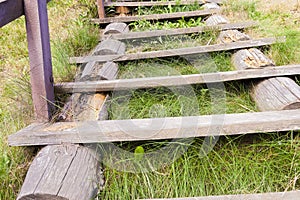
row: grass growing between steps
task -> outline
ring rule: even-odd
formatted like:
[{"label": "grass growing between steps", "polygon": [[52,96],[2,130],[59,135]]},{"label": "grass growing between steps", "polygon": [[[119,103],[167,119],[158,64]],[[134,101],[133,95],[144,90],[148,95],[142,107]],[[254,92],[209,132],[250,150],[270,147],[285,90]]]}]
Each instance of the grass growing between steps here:
[{"label": "grass growing between steps", "polygon": [[[242,194],[294,190],[300,188],[300,184],[299,180],[300,174],[299,134],[291,132],[283,134],[276,133],[262,134],[248,136],[222,137],[213,149],[207,156],[203,156],[203,140],[199,139],[194,140],[188,144],[189,148],[176,160],[170,164],[165,165],[148,173],[144,172],[137,173],[123,172],[113,169],[120,163],[117,163],[106,169],[105,174],[107,184],[105,189],[100,196],[103,199],[131,199],[154,198],[191,197],[212,195],[233,194]],[[146,149],[151,146],[154,150],[157,145],[170,145],[170,141],[156,143],[152,142],[143,144]],[[136,147],[122,144],[128,149],[134,150]],[[145,157],[135,163],[147,163]],[[180,153],[180,145],[172,151]],[[141,165],[136,164],[136,169],[141,171],[146,169],[137,169]],[[163,155],[159,155],[156,159],[161,159]]]},{"label": "grass growing between steps", "polygon": [[[104,160],[108,160],[105,174],[107,186],[99,196],[104,199],[130,199],[180,197],[213,195],[287,191],[300,189],[300,141],[299,132],[269,133],[244,136],[221,137],[214,148],[206,156],[202,156],[203,139],[195,139],[192,143],[186,144],[177,141],[168,141],[129,143],[114,143],[114,145],[126,151],[126,155],[120,155],[111,151]],[[217,104],[213,103],[210,96],[215,91],[201,86],[184,87],[183,92],[178,93],[170,88],[163,88],[138,90],[127,93],[112,94],[112,106],[110,112],[111,119],[121,119],[178,116],[216,113],[220,111],[228,113],[251,112],[257,110],[249,95],[250,82],[231,82],[224,85],[226,98]],[[283,11],[259,11],[257,7],[258,3],[262,4],[265,2],[243,1],[232,0],[227,4],[228,8],[224,12],[232,21],[240,21],[244,19],[251,19],[258,20],[260,27],[253,29],[248,29],[247,33],[255,38],[262,37],[287,35],[287,43],[273,45],[262,49],[279,65],[299,63],[299,30],[297,26],[298,21],[294,16]],[[136,62],[129,62],[120,66],[120,78],[126,78],[186,74],[203,72],[187,59],[180,59],[166,60],[154,59],[150,61]],[[187,151],[173,162],[164,164],[158,169],[152,167],[150,172],[145,172],[152,164],[148,161],[146,156],[139,160],[134,153],[137,148],[141,146],[145,149],[144,154],[153,152],[165,146],[170,145],[174,142],[178,145],[173,150],[173,155],[182,148],[189,147]],[[215,62],[215,67],[211,68],[207,67],[204,72],[232,70],[230,59],[231,54],[212,54],[211,60]],[[131,168],[132,164],[139,173],[125,172],[118,169]],[[164,156],[169,154],[160,153],[157,159],[162,161]],[[144,22],[140,24],[143,30]],[[182,96],[190,97],[185,100]],[[153,24],[155,30],[157,25]],[[194,91],[191,95],[190,90]]]},{"label": "grass growing between steps", "polygon": [[[30,73],[26,36],[25,21],[23,16],[21,18],[1,28],[0,29],[0,74],[1,78],[0,97],[0,128],[1,132],[0,137],[0,200],[12,200],[16,198],[26,174],[31,161],[37,152],[37,148],[8,147],[7,142],[7,136],[21,129],[30,124],[33,117],[33,110],[31,97],[30,80],[29,71]],[[68,56],[77,55],[82,55],[87,52],[98,43],[98,35],[97,28],[88,24],[87,19],[95,11],[93,2],[82,0],[79,1],[71,0],[65,1],[51,1],[48,5],[50,33],[53,62],[53,70],[55,81],[62,80],[67,81],[74,78],[75,67],[68,64]]]},{"label": "grass growing between steps", "polygon": [[296,0],[282,1],[282,3],[278,3],[281,1],[270,1],[268,4],[264,1],[252,1],[244,0],[240,1],[236,0],[228,0],[226,9],[224,12],[225,15],[230,16],[231,21],[235,20],[233,19],[255,20],[259,22],[259,26],[255,28],[247,30],[249,34],[256,37],[273,37],[286,36],[286,42],[277,44],[271,46],[268,53],[269,57],[275,61],[276,65],[295,64],[299,64],[300,62],[300,2]]},{"label": "grass growing between steps", "polygon": [[[298,131],[288,133],[273,133],[251,136],[221,137],[217,144],[207,156],[203,157],[201,151],[202,139],[196,139],[191,143],[185,144],[181,141],[164,141],[136,143],[115,143],[115,145],[129,152],[134,152],[137,146],[141,146],[145,149],[145,153],[151,152],[173,143],[177,144],[173,154],[184,148],[189,147],[187,151],[177,159],[149,173],[136,173],[122,172],[115,169],[113,165],[108,165],[105,170],[107,184],[105,189],[99,196],[105,199],[126,199],[160,197],[177,197],[224,194],[251,193],[300,189],[299,179],[300,175],[300,148]],[[0,199],[10,200],[15,199],[31,161],[37,150],[33,148],[8,148],[7,143],[7,135],[13,133],[29,124],[33,114],[30,90],[28,57],[24,23],[24,19],[20,19],[0,29],[0,60],[1,80],[0,126],[1,130],[0,151]],[[112,100],[116,109],[111,109],[111,118],[116,119],[174,116],[217,113],[223,111],[227,113],[257,111],[249,95],[249,84],[245,82],[225,83],[225,100],[222,93],[216,91],[210,91],[207,87],[195,86],[175,92],[161,88],[150,90],[138,90],[124,95]],[[87,20],[91,15],[95,18],[96,8],[93,0],[68,1],[50,1],[49,6],[49,15],[55,80],[69,81],[74,77],[75,67],[67,65],[67,56],[86,54],[97,42],[98,27],[89,25]],[[287,43],[273,46],[268,51],[269,55],[279,64],[299,63],[299,29],[296,29],[298,23],[292,14],[284,14],[284,12],[262,12],[257,9],[255,4],[242,1],[232,1],[229,10],[245,13],[245,18],[259,20],[262,25],[253,31],[249,29],[248,33],[255,36],[289,35]],[[210,54],[215,65],[212,69],[209,64],[195,63],[192,56],[188,63],[181,58],[172,60],[152,60],[145,63],[133,62],[120,66],[121,76],[125,78],[178,74],[232,70],[230,59],[231,54]],[[154,29],[202,26],[201,18],[188,20],[182,19],[177,21],[153,24],[145,21],[134,22],[130,25],[136,31],[141,31],[150,28]],[[213,93],[219,95],[221,102],[211,103],[211,97]],[[142,166],[143,159],[134,157],[136,166]],[[126,157],[114,164],[119,165],[126,161]],[[129,105],[123,104],[126,100],[125,95],[130,99]],[[115,159],[113,153],[107,159]],[[191,100],[185,96],[197,97]]]}]

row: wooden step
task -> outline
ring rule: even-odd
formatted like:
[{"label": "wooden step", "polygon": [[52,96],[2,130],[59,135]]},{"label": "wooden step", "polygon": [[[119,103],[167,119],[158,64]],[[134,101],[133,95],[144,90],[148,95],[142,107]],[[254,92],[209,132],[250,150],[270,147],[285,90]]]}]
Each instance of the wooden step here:
[{"label": "wooden step", "polygon": [[261,69],[252,69],[240,71],[232,71],[212,73],[199,74],[183,75],[173,76],[153,77],[143,78],[127,79],[111,80],[107,80],[84,82],[80,82],[60,83],[55,85],[56,92],[64,93],[83,92],[100,92],[107,91],[126,90],[142,88],[146,88],[177,86],[184,85],[199,84],[203,84],[221,82],[233,81],[237,80],[256,79],[270,77],[295,75],[300,74],[300,65],[288,65],[286,66],[268,67]]},{"label": "wooden step", "polygon": [[196,3],[197,3],[200,5],[207,3],[215,3],[219,4],[223,1],[219,0],[211,0],[207,1],[199,0],[190,0],[172,1],[163,1],[159,0],[161,1],[125,1],[105,2],[104,5],[106,7],[111,7],[113,6],[118,7],[122,6],[129,7],[138,7],[142,6],[146,7],[155,6],[160,6],[177,5],[192,5]]},{"label": "wooden step", "polygon": [[226,24],[223,24],[215,26],[203,26],[187,28],[183,28],[164,30],[147,31],[139,32],[132,32],[121,34],[114,34],[102,36],[103,37],[100,39],[112,38],[110,39],[123,40],[141,39],[145,38],[160,37],[176,35],[190,34],[193,33],[201,33],[206,31],[215,30],[219,30],[224,31],[222,30],[241,29],[248,28],[257,25],[257,23],[253,21],[249,21],[247,22],[242,22]]},{"label": "wooden step", "polygon": [[114,17],[109,17],[96,19],[92,19],[92,23],[93,22],[97,24],[106,24],[116,22],[131,22],[141,20],[156,20],[175,19],[179,19],[183,17],[185,18],[198,17],[203,17],[217,13],[221,12],[221,9],[208,9],[206,10],[191,11],[185,12],[179,12],[163,14],[154,14],[148,15],[134,16]]},{"label": "wooden step", "polygon": [[144,59],[157,58],[177,56],[191,55],[196,54],[207,53],[221,51],[227,51],[231,50],[247,48],[263,46],[274,44],[274,43],[285,42],[285,37],[281,37],[277,38],[268,38],[256,39],[245,41],[240,41],[234,42],[227,44],[219,44],[203,46],[184,48],[164,50],[135,53],[122,55],[114,55],[96,56],[74,57],[70,58],[70,63],[75,63],[80,64],[95,61],[101,62],[114,61],[114,62],[127,61]]},{"label": "wooden step", "polygon": [[298,191],[278,192],[268,193],[248,194],[229,195],[215,196],[209,196],[195,197],[175,198],[154,199],[143,199],[146,200],[295,200],[299,199],[300,195],[300,190],[296,190]]},{"label": "wooden step", "polygon": [[259,133],[283,131],[300,130],[300,110],[286,110],[282,111],[261,112],[251,113],[227,114],[182,117],[153,118],[147,119],[114,120],[102,121],[74,122],[64,122],[51,124],[37,123],[31,125],[8,137],[8,143],[12,146],[21,146],[44,145],[68,143],[99,143],[125,141],[160,140],[162,139],[185,138],[213,136],[232,135],[252,133]]}]

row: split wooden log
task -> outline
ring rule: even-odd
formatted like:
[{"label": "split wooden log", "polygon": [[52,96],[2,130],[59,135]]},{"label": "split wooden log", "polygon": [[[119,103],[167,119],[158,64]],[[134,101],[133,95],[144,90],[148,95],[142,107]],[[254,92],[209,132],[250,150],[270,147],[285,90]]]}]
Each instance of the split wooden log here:
[{"label": "split wooden log", "polygon": [[103,41],[95,48],[93,55],[117,55],[115,54],[121,55],[125,54],[125,50],[126,48],[124,43],[117,40],[108,39]]},{"label": "split wooden log", "polygon": [[275,77],[277,78],[272,78],[264,80],[254,86],[251,93],[251,96],[256,103],[257,107],[262,111],[288,110],[293,109],[300,109],[300,87],[295,81],[290,78],[286,77]]},{"label": "split wooden log", "polygon": [[205,22],[206,25],[210,26],[214,26],[222,24],[228,24],[229,22],[225,17],[221,15],[216,14],[214,15],[213,15],[207,18],[207,20]]},{"label": "split wooden log", "polygon": [[83,71],[81,76],[80,81],[87,81],[106,80],[112,80],[116,78],[117,76],[118,70],[118,66],[117,64],[113,62],[99,63],[95,61],[94,61],[87,63]]},{"label": "split wooden log", "polygon": [[265,67],[270,66],[275,66],[274,62],[269,58],[262,53],[261,51],[256,48],[252,48],[250,49],[245,49],[237,51],[233,56],[232,59],[233,64],[237,70],[241,70],[257,68]]},{"label": "split wooden log", "polygon": [[103,33],[105,35],[114,34],[127,33],[129,32],[129,28],[127,24],[125,23],[119,22],[121,23],[112,23],[106,26],[106,27]]},{"label": "split wooden log", "polygon": [[203,5],[203,8],[206,9],[219,9],[220,7],[217,3],[213,2],[209,3],[207,3]]},{"label": "split wooden log", "polygon": [[248,35],[237,30],[227,30],[225,31],[221,31],[221,32],[218,37],[217,42],[218,43],[224,43],[222,44],[229,43],[239,41],[243,41],[252,39]]},{"label": "split wooden log", "polygon": [[[77,199],[89,200],[95,198],[98,192],[104,185],[104,178],[99,156],[94,145],[83,146],[70,144],[63,145],[47,146],[41,150],[32,163],[29,169],[17,200],[28,200],[33,199],[42,200],[46,199],[61,200],[79,200]],[[108,119],[107,104],[109,96],[105,94],[95,93],[76,93],[71,96],[70,101],[66,104],[63,113],[63,119],[73,120],[80,122],[84,121],[101,120]],[[111,62],[105,63],[103,67],[98,67],[96,62],[89,65],[81,75],[81,79],[88,80],[97,80],[99,73],[105,79],[116,78],[117,68],[116,64]],[[109,72],[110,68],[113,72]]]},{"label": "split wooden log", "polygon": [[[300,86],[296,82],[291,79],[287,77],[276,77],[274,78],[269,78],[254,84],[251,90],[251,96],[260,111],[274,111],[296,109],[300,109]],[[251,49],[247,50],[241,50],[236,53],[233,57],[233,64],[237,70],[243,70],[251,68],[258,68],[268,66],[274,66],[273,61],[266,56],[260,51],[257,49]]]},{"label": "split wooden log", "polygon": [[32,163],[28,171],[21,190],[17,199],[18,200],[29,200],[33,199],[38,200],[76,200],[80,199],[89,200],[95,198],[100,185],[104,183],[102,178],[103,174],[98,155],[89,148],[83,146],[67,144],[69,145],[61,145],[47,146],[40,151]]}]

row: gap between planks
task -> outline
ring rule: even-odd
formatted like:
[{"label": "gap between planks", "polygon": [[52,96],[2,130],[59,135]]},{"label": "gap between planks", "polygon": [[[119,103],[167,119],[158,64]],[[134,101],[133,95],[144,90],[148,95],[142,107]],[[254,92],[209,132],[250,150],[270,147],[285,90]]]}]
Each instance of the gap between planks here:
[{"label": "gap between planks", "polygon": [[253,133],[259,133],[283,131],[300,130],[300,114],[299,110],[285,110],[283,111],[257,112],[253,113],[224,114],[182,117],[151,118],[145,119],[116,120],[100,121],[74,122],[62,122],[53,124],[37,123],[29,126],[8,137],[8,145],[15,146],[46,145],[68,143],[104,143],[109,142],[132,141],[155,140],[181,138],[187,138],[213,136],[231,135],[235,135]]},{"label": "gap between planks", "polygon": [[243,29],[255,26],[257,25],[257,23],[253,21],[248,21],[246,22],[240,22],[227,24],[223,24],[212,26],[204,26],[187,28],[183,28],[164,30],[147,31],[139,32],[135,32],[123,33],[107,35],[103,35],[101,39],[105,39],[107,38],[119,40],[123,40],[138,39],[156,37],[161,37],[179,35],[194,33],[200,33],[211,30],[219,30],[221,31],[235,29]]},{"label": "gap between planks", "polygon": [[222,72],[199,74],[184,75],[172,76],[154,77],[142,78],[128,79],[110,80],[105,80],[84,82],[80,82],[60,83],[55,85],[56,92],[64,93],[85,92],[99,92],[112,91],[145,88],[164,87],[185,85],[198,84],[204,84],[230,81],[250,79],[254,79],[279,76],[284,76],[295,75],[300,74],[300,65],[286,65],[288,66],[267,67],[258,69],[254,69]]},{"label": "gap between planks", "polygon": [[129,22],[141,20],[156,20],[169,19],[173,19],[182,18],[184,15],[184,18],[198,17],[202,17],[218,13],[222,12],[221,11],[221,9],[207,9],[205,10],[192,11],[184,12],[180,12],[163,14],[159,14],[145,15],[137,16],[111,17],[102,18],[96,19],[92,19],[92,23],[93,22],[97,24],[106,24],[116,22]]},{"label": "gap between planks", "polygon": [[197,54],[214,52],[221,51],[225,51],[239,49],[255,47],[270,45],[276,43],[285,42],[285,37],[280,37],[276,38],[268,38],[256,39],[244,41],[240,41],[234,42],[227,44],[217,44],[213,45],[201,46],[186,48],[173,49],[154,51],[136,53],[120,55],[115,55],[95,56],[75,57],[71,57],[69,61],[70,63],[75,64],[75,63],[80,64],[95,61],[101,62],[114,61],[112,62],[128,61],[144,59],[157,58],[165,57],[180,56]]}]

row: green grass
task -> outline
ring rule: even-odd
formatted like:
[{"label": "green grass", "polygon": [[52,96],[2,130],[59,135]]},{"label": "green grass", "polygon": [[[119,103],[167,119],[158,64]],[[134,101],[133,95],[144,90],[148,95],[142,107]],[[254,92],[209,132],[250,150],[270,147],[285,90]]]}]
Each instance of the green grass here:
[{"label": "green grass", "polygon": [[[162,167],[147,173],[142,171],[146,168],[146,162],[150,166],[151,157],[144,156],[140,163],[136,163],[133,159],[127,158],[127,162],[113,162],[111,155],[103,159],[112,166],[106,169],[105,174],[107,185],[100,197],[104,199],[128,199],[151,198],[193,197],[200,196],[230,194],[242,194],[291,190],[299,189],[300,185],[299,179],[300,175],[299,134],[291,132],[285,134],[273,133],[245,136],[221,138],[213,149],[207,156],[203,156],[202,139],[196,139],[192,142],[186,143],[189,148],[181,156],[183,145],[177,145],[172,155],[181,154],[179,158],[170,163],[160,163]],[[162,144],[170,146],[172,142],[164,141],[155,143],[151,142],[143,144],[145,149],[152,147],[151,149],[160,148]],[[122,167],[128,169],[131,163],[135,163],[135,170],[140,173],[124,172],[117,171]],[[132,153],[135,147],[122,145],[121,148],[130,149]],[[111,153],[114,157],[123,155],[114,155],[114,151],[108,151],[105,153]],[[156,161],[162,159],[163,155],[160,155]],[[145,154],[150,153],[146,149]]]},{"label": "green grass", "polygon": [[[300,189],[300,140],[298,132],[273,133],[244,136],[222,137],[207,156],[203,156],[202,150],[203,137],[190,141],[159,141],[114,143],[114,145],[128,152],[124,156],[113,150],[104,152],[106,186],[100,197],[104,199],[126,199],[160,197],[176,197],[267,192]],[[0,199],[15,199],[31,161],[38,149],[34,148],[7,147],[7,136],[28,125],[31,121],[33,114],[29,78],[29,68],[24,21],[24,17],[0,29],[0,65],[1,79],[0,126],[1,130],[0,151]],[[237,113],[258,111],[249,94],[250,82],[230,82],[213,89],[215,85],[201,86],[190,86],[179,88],[162,88],[139,90],[112,94],[111,119],[120,119],[213,114],[218,113]],[[88,18],[96,16],[96,7],[93,0],[68,0],[57,2],[52,1],[48,4],[50,24],[53,62],[55,81],[68,81],[74,77],[76,69],[67,63],[67,56],[87,54],[90,49],[96,45],[98,38],[98,28],[88,23]],[[274,45],[264,50],[278,65],[300,63],[300,38],[297,19],[287,12],[275,10],[263,12],[259,10],[256,2],[231,0],[225,13],[229,15],[235,12],[248,19],[258,20],[261,26],[246,31],[253,37],[287,35],[287,43]],[[126,78],[190,74],[232,70],[231,53],[217,53],[169,59],[153,59],[146,62],[137,61],[120,64],[120,78]],[[202,18],[191,20],[181,19],[174,21],[151,23],[143,20],[129,24],[134,31],[203,26]],[[144,51],[185,46],[179,42],[182,38],[174,38],[163,41],[159,39],[153,41],[147,46],[147,41],[139,43],[145,46],[139,49],[134,45],[130,51]],[[192,44],[205,44],[214,42],[217,32],[190,36],[188,46]],[[190,8],[186,7],[173,6],[165,8],[156,8],[149,11],[139,9],[135,12],[151,13],[185,11],[184,9],[199,9],[194,6]],[[158,160],[151,157],[149,153],[159,151],[163,147],[170,147],[166,153],[161,153]],[[137,159],[134,153],[138,146],[143,147],[145,153]],[[140,173],[117,171],[116,167],[123,169],[130,167]],[[154,162],[162,165],[157,169],[153,168]],[[175,158],[173,162],[166,162],[165,158]],[[295,77],[299,85],[299,77]],[[146,169],[153,171],[146,173]]]},{"label": "green grass", "polygon": [[[192,144],[188,143],[176,142],[172,156],[178,151],[178,158],[174,162],[162,163],[160,168],[145,172],[160,160],[164,160],[164,156],[170,156],[169,152],[161,153],[156,161],[145,155],[172,144],[172,141],[168,141],[129,143],[113,143],[127,153],[121,153],[112,148],[104,154],[104,161],[107,165],[105,176],[108,184],[99,197],[106,199],[121,199],[156,198],[197,196],[286,191],[300,189],[300,180],[299,132],[290,132],[288,133],[270,133],[245,136],[221,137],[217,144],[207,156],[201,156],[203,139],[195,139]],[[137,90],[128,92],[113,93],[110,113],[111,119],[147,118],[152,117],[171,117],[191,115],[201,115],[219,113],[237,113],[258,111],[250,96],[251,82],[231,82],[225,84],[222,91],[202,86],[183,87],[177,90],[173,88],[164,88]],[[299,31],[292,25],[283,26],[276,21],[283,16],[292,17],[282,12],[258,12],[256,3],[248,1],[229,1],[229,12],[244,12],[247,19],[258,20],[260,24],[258,28],[246,30],[253,37],[286,35],[288,42],[261,49],[267,54],[279,65],[296,63],[300,63],[299,57]],[[230,60],[232,53],[212,53],[207,59],[207,55],[200,56],[200,62],[196,57],[169,59],[154,59],[150,61],[129,62],[120,66],[119,78],[130,78],[156,76],[163,76],[233,70]],[[183,46],[173,38],[167,38],[166,42],[159,39],[139,43],[143,47],[131,47],[130,52],[138,52],[168,48],[179,47]],[[142,21],[135,24],[134,30],[143,30],[147,28],[159,29],[158,25]],[[143,160],[137,162],[133,153],[138,145],[145,149]],[[177,27],[169,22],[164,28]],[[210,95],[220,95],[213,102]],[[182,155],[181,149],[185,149],[189,149]],[[204,41],[210,40],[206,37]],[[226,97],[222,98],[225,92]],[[137,173],[133,173],[134,169]]]}]

